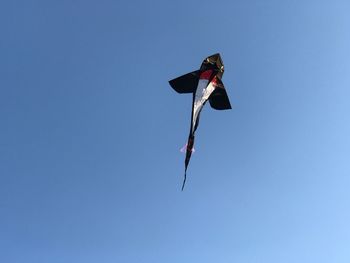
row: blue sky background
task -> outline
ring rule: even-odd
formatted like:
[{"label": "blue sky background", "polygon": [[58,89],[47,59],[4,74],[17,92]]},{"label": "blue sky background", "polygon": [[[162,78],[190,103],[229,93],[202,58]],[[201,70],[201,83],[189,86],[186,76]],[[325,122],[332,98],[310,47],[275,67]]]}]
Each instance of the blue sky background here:
[{"label": "blue sky background", "polygon": [[[174,1],[13,1],[0,2],[0,261],[8,263],[115,262],[163,262],[326,263],[348,263],[350,259],[350,116],[350,2],[346,0],[284,1],[271,0],[203,1],[180,0]],[[189,167],[187,184],[184,192],[180,191],[183,177],[184,157],[179,151],[186,141],[190,124],[191,96],[176,94],[168,84],[168,80],[198,68],[203,58],[217,52],[221,52],[226,70],[223,79],[234,107],[232,111],[214,111],[207,105],[203,110],[196,140],[196,150]]]}]

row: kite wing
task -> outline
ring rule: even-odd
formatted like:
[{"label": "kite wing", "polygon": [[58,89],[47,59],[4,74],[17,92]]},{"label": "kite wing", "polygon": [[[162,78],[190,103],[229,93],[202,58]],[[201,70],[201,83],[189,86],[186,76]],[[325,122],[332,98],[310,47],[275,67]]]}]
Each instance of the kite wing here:
[{"label": "kite wing", "polygon": [[196,89],[198,84],[199,76],[199,70],[197,70],[184,75],[169,81],[169,83],[173,89],[179,93],[193,93]]},{"label": "kite wing", "polygon": [[218,77],[218,81],[217,85],[218,85],[211,95],[210,94],[209,100],[211,107],[217,110],[221,110],[232,109],[229,99],[224,86],[221,80]]}]

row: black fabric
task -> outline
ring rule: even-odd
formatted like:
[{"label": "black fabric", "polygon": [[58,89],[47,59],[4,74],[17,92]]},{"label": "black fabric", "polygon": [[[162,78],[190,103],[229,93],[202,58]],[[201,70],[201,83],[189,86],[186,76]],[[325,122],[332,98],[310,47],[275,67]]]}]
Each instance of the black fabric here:
[{"label": "black fabric", "polygon": [[196,89],[198,84],[199,76],[199,70],[197,70],[184,75],[169,81],[169,83],[173,89],[179,93],[191,93],[195,92]]},{"label": "black fabric", "polygon": [[201,66],[201,70],[213,69],[218,71],[218,77],[222,77],[224,71],[224,67],[223,62],[219,53],[217,53],[204,59],[202,64]]},{"label": "black fabric", "polygon": [[213,109],[219,110],[223,110],[232,109],[229,99],[224,86],[220,79],[219,80],[218,85],[210,96],[209,99],[210,104]]}]

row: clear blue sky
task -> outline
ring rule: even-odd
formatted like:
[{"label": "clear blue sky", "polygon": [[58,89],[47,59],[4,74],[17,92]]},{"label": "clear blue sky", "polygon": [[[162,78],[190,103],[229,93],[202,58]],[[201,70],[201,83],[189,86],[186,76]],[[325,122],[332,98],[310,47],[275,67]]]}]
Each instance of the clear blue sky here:
[{"label": "clear blue sky", "polygon": [[[0,2],[0,262],[13,263],[116,263],[240,262],[249,263],[350,263],[350,33],[350,3],[346,0],[317,0],[281,1],[277,0],[201,1],[184,0],[168,1],[75,1],[14,0]],[[190,123],[191,95],[177,95],[168,84],[168,80],[198,68],[203,58],[217,52],[221,52],[226,70],[223,79],[234,107],[232,111],[213,111],[207,104],[202,113],[196,141],[196,151],[189,166],[187,183],[184,193],[180,190],[183,177],[184,157],[179,151],[186,141]]]}]

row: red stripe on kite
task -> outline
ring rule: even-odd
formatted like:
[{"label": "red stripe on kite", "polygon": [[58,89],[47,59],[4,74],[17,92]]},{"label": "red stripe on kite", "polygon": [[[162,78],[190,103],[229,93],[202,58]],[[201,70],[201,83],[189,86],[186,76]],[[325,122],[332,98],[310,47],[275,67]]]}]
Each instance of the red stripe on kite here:
[{"label": "red stripe on kite", "polygon": [[212,74],[212,70],[208,70],[203,72],[200,74],[200,79],[205,79],[209,80]]}]

